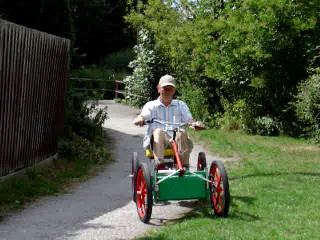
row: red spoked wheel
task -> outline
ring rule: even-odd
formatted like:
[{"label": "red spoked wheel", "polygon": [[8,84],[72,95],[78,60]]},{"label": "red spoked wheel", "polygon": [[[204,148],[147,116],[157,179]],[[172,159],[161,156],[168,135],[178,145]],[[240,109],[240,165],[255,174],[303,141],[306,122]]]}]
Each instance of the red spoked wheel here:
[{"label": "red spoked wheel", "polygon": [[197,170],[200,171],[204,170],[206,167],[207,166],[206,161],[206,157],[204,152],[199,152],[198,157],[197,166]]},{"label": "red spoked wheel", "polygon": [[147,163],[141,163],[137,169],[135,178],[135,182],[136,198],[135,200],[139,217],[142,222],[147,223],[148,223],[151,217],[152,211],[153,202],[152,191],[151,176],[148,168],[146,164]]},{"label": "red spoked wheel", "polygon": [[134,180],[135,180],[135,176],[137,169],[139,165],[138,154],[139,153],[135,152],[133,153],[132,162],[132,169],[131,173],[132,179],[131,178],[132,184],[133,200],[134,201],[136,200],[136,196],[135,196],[136,194]]},{"label": "red spoked wheel", "polygon": [[220,161],[213,161],[210,166],[209,179],[212,182],[209,184],[210,192],[210,197],[212,206],[214,210],[216,216],[221,217],[227,217],[228,215],[230,199],[229,186],[228,180],[227,173],[222,162]]}]

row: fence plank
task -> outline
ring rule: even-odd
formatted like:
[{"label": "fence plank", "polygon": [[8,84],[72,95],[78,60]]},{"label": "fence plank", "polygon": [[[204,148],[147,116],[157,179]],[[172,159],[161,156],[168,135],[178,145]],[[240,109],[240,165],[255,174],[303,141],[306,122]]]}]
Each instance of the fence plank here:
[{"label": "fence plank", "polygon": [[7,22],[0,19],[0,177],[31,165],[48,157],[54,154],[57,149],[57,139],[63,132],[64,103],[66,92],[68,72],[70,41],[65,39]]}]

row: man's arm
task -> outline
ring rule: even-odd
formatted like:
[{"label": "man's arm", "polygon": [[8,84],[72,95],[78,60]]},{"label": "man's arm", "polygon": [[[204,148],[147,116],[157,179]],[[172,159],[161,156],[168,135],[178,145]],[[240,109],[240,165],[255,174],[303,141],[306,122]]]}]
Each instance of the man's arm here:
[{"label": "man's arm", "polygon": [[148,120],[149,119],[151,114],[151,109],[150,111],[152,103],[153,102],[147,102],[142,109],[141,113],[133,120],[133,123],[138,126],[142,127],[144,124],[145,120]]},{"label": "man's arm", "polygon": [[145,120],[144,119],[142,115],[140,115],[136,117],[133,121],[134,124],[141,127],[142,126],[143,126]]}]

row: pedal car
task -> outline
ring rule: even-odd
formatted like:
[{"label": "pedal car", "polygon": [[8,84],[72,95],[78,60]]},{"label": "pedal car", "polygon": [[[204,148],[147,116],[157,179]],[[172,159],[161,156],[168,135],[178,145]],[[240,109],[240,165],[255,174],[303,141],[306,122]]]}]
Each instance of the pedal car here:
[{"label": "pedal car", "polygon": [[[170,141],[172,146],[170,149],[165,149],[164,154],[165,167],[161,166],[154,166],[151,173],[146,163],[139,163],[137,151],[133,153],[132,164],[132,173],[130,176],[132,180],[133,200],[136,204],[138,215],[142,222],[148,223],[151,217],[153,204],[163,201],[180,200],[189,200],[194,199],[203,200],[210,199],[214,214],[219,217],[227,217],[229,208],[229,186],[227,174],[223,162],[214,160],[207,169],[205,153],[201,151],[198,155],[197,164],[197,170],[193,172],[183,167],[180,159],[178,145],[176,141],[176,133],[187,127],[186,123],[175,123],[163,122],[156,119],[146,122],[149,124],[156,122],[165,126],[167,131],[173,131],[173,136]],[[149,160],[153,160],[153,154],[147,149],[146,156]]]}]

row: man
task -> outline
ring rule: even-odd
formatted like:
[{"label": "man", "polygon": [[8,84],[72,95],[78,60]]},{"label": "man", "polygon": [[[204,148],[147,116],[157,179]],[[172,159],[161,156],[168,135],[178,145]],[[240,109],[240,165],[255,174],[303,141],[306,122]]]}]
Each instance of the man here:
[{"label": "man", "polygon": [[[146,120],[150,120],[154,118],[166,122],[187,123],[192,126],[202,128],[204,127],[202,123],[198,122],[193,119],[188,107],[183,101],[173,99],[176,87],[176,81],[171,75],[166,75],[162,77],[161,76],[157,89],[159,96],[157,100],[147,102],[143,108],[141,114],[133,120],[134,125],[142,126]],[[157,166],[163,164],[164,154],[163,156],[164,149],[170,146],[170,142],[169,141],[171,136],[164,132],[165,126],[157,123],[153,123],[148,125],[144,139],[143,146],[146,149],[152,149]],[[192,148],[192,142],[188,139],[186,131],[182,131],[181,133],[177,133],[177,141],[179,145],[182,164],[186,167],[189,167],[189,158]]]}]

